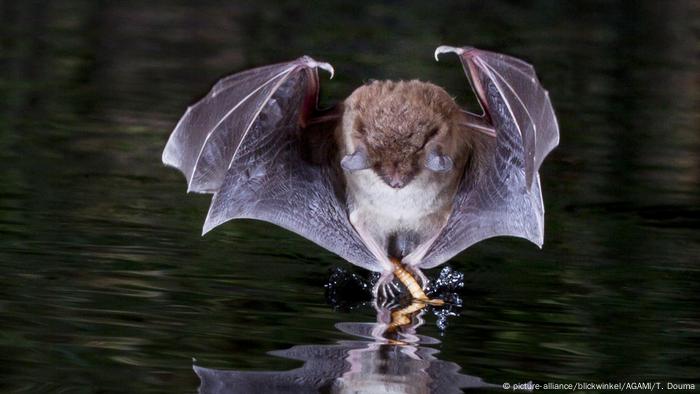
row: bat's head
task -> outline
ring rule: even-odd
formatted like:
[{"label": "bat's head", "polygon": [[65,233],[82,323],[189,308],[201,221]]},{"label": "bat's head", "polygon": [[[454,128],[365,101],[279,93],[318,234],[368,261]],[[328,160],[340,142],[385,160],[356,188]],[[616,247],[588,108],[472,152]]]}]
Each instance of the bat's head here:
[{"label": "bat's head", "polygon": [[414,81],[376,81],[358,88],[345,102],[345,113],[343,119],[343,138],[348,151],[340,163],[346,171],[371,169],[388,185],[394,188],[402,188],[424,171],[442,174],[459,170],[458,166],[462,161],[465,142],[459,125],[460,109],[451,97],[441,88],[428,82]]}]

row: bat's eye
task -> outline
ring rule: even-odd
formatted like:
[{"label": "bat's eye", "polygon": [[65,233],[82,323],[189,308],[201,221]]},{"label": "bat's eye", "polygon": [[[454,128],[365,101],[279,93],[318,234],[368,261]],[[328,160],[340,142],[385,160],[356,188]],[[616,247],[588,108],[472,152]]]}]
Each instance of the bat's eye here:
[{"label": "bat's eye", "polygon": [[426,141],[428,141],[431,139],[438,133],[439,129],[438,127],[433,127],[427,134]]},{"label": "bat's eye", "polygon": [[448,156],[441,153],[436,149],[432,149],[426,156],[425,167],[434,172],[442,173],[451,170],[453,167],[453,160]]},{"label": "bat's eye", "polygon": [[439,131],[438,127],[433,127],[429,132],[425,134],[423,139],[419,141],[418,140],[414,141],[416,146],[420,146],[417,150],[421,150],[425,148],[427,144],[431,143],[430,142],[435,136]]}]

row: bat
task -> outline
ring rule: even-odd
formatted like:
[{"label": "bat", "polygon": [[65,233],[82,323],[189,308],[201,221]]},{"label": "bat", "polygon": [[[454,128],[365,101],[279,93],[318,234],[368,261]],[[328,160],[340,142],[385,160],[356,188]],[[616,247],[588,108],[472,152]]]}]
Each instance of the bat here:
[{"label": "bat", "polygon": [[214,194],[203,228],[203,234],[231,219],[247,218],[270,222],[303,236],[357,266],[381,273],[374,295],[392,295],[397,277],[414,298],[429,301],[421,289],[428,282],[420,270],[440,265],[476,242],[495,236],[520,236],[542,247],[544,231],[544,211],[538,170],[545,157],[559,142],[558,124],[548,93],[541,85],[531,65],[517,58],[474,48],[439,46],[434,54],[454,53],[458,56],[483,112],[477,115],[460,108],[442,88],[420,81],[377,81],[360,87],[343,102],[328,110],[317,109],[319,86],[318,67],[334,74],[332,66],[305,56],[292,61],[248,70],[220,79],[206,96],[186,110],[174,129],[163,152],[163,162],[180,170],[186,177],[189,192]]}]

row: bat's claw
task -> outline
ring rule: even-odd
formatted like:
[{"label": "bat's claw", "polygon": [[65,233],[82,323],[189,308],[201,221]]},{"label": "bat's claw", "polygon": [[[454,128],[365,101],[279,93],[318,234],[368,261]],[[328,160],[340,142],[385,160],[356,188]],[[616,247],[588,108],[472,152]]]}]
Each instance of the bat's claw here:
[{"label": "bat's claw", "polygon": [[380,299],[385,301],[394,299],[401,295],[401,290],[396,282],[394,284],[394,274],[390,272],[384,272],[377,281],[373,289],[373,295],[376,301]]},{"label": "bat's claw", "polygon": [[442,45],[438,47],[437,47],[434,53],[434,57],[436,61],[439,61],[439,58],[438,58],[440,54],[449,53],[454,53],[460,56],[470,49],[473,49],[470,47],[454,47],[446,45]]},{"label": "bat's claw", "polygon": [[308,66],[314,68],[320,68],[330,73],[330,79],[332,79],[334,75],[334,69],[331,64],[330,64],[326,62],[319,62],[308,56],[303,56],[301,59],[302,62]]}]

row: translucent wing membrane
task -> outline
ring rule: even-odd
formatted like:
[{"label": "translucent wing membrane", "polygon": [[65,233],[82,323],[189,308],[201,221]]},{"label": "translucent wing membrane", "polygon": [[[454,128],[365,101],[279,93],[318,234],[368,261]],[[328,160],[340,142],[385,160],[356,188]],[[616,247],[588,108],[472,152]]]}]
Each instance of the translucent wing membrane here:
[{"label": "translucent wing membrane", "polygon": [[188,109],[175,128],[163,153],[163,163],[178,168],[186,177],[188,184],[188,191],[201,192],[214,192],[219,188],[235,152],[257,117],[259,111],[271,97],[272,93],[294,72],[302,66],[297,62],[293,62],[257,68],[222,79],[212,89],[209,94]]},{"label": "translucent wing membrane", "polygon": [[[300,126],[307,123],[310,112],[315,109],[318,93],[318,78],[316,66],[332,71],[331,66],[306,57],[294,61],[250,70],[223,79],[215,85],[209,94],[187,111],[173,132],[163,154],[163,162],[179,169],[186,175],[190,191],[214,193],[213,199],[203,229],[204,233],[229,220],[239,218],[259,219],[273,223],[299,234],[334,252],[356,265],[373,270],[379,269],[374,258],[369,253],[349,222],[344,200],[336,194],[338,175],[329,163],[314,164],[304,159],[301,134],[307,131]],[[330,123],[328,133],[332,133],[334,123]]]},{"label": "translucent wing membrane", "polygon": [[483,86],[483,80],[491,81],[505,104],[505,111],[503,115],[510,118],[521,137],[523,145],[524,165],[528,187],[533,187],[534,177],[546,156],[559,142],[559,133],[557,120],[548,93],[541,85],[532,66],[522,60],[506,55],[469,48],[459,57],[464,67],[470,74],[474,83],[479,86],[476,90],[487,114],[491,116],[493,111],[489,106],[488,99],[482,95],[486,90]]},{"label": "translucent wing membrane", "polygon": [[473,244],[487,238],[504,235],[522,237],[540,246],[543,242],[544,226],[544,214],[538,170],[545,156],[558,144],[559,136],[557,122],[547,93],[541,86],[532,67],[523,61],[512,57],[471,48],[439,47],[435,54],[453,52],[458,54],[487,118],[495,131],[495,138],[488,142],[487,156],[479,175],[466,171],[454,203],[453,211],[445,227],[419,265],[426,268],[437,266]]}]

